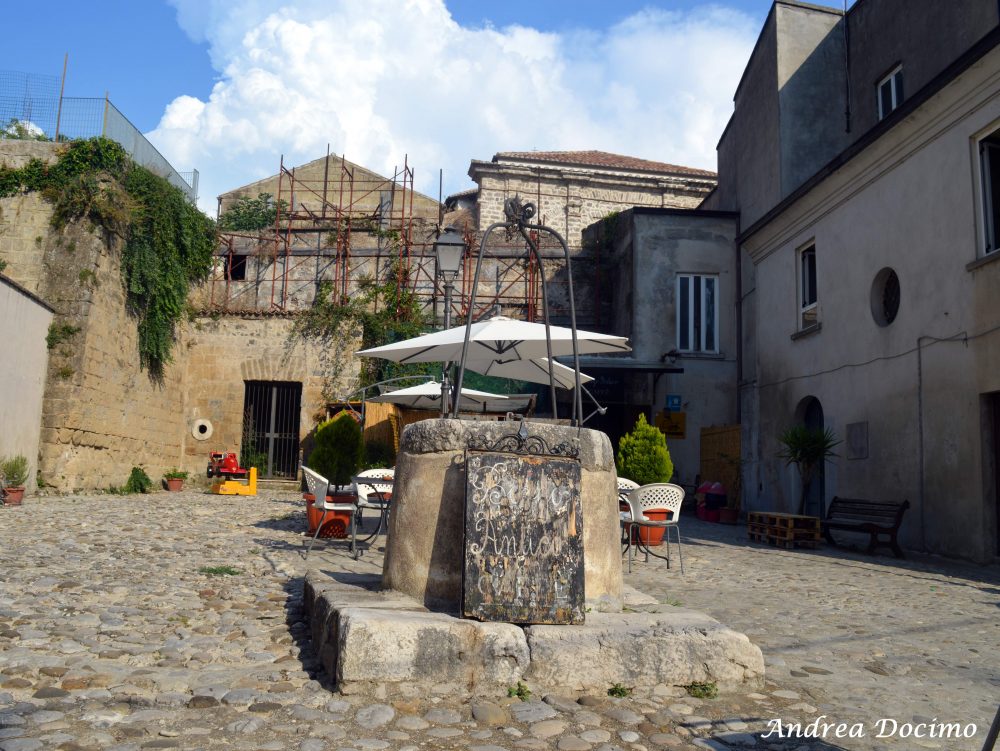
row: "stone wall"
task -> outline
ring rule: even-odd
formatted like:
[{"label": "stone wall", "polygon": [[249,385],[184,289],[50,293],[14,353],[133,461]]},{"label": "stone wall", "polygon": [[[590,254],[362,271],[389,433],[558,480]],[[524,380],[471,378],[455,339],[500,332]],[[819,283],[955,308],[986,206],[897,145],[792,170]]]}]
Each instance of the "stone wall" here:
[{"label": "stone wall", "polygon": [[[76,239],[76,251],[55,247],[52,255],[70,256],[48,266],[46,298],[61,312],[57,320],[79,328],[80,332],[52,350],[44,410],[40,468],[45,481],[61,489],[105,487],[124,484],[133,465],[142,465],[154,482],[180,459],[183,365],[167,364],[162,381],[155,381],[139,365],[137,321],[126,311],[119,255],[84,225],[70,228],[65,235]],[[183,334],[176,347],[183,347]]]},{"label": "stone wall", "polygon": [[[189,329],[182,356],[186,367],[186,404],[182,429],[185,443],[183,468],[201,475],[205,469],[208,452],[214,450],[239,451],[241,446],[245,389],[245,381],[278,381],[303,383],[300,413],[300,440],[316,426],[318,416],[324,414],[325,404],[323,393],[325,374],[330,372],[333,353],[325,353],[319,346],[290,341],[293,317],[245,314],[197,318]],[[200,440],[194,427],[197,420],[208,420],[211,424],[211,438]],[[348,374],[357,372],[354,366],[347,369]]]},{"label": "stone wall", "polygon": [[[0,199],[0,258],[8,263],[6,275],[55,309],[55,323],[63,333],[50,349],[44,382],[38,464],[44,482],[60,491],[123,485],[133,466],[141,465],[155,482],[174,465],[200,476],[204,472],[208,450],[240,450],[246,381],[289,381],[302,383],[300,439],[312,430],[324,408],[323,383],[337,353],[288,341],[293,318],[256,313],[199,318],[178,327],[173,362],[166,367],[162,381],[155,382],[139,366],[136,320],[126,311],[118,245],[110,243],[88,222],[76,222],[57,232],[51,225],[52,208],[38,193]],[[59,147],[45,143],[14,141],[0,143],[0,162],[16,168],[33,157],[54,161]],[[215,428],[210,440],[196,440],[191,433],[194,421],[207,418]],[[358,366],[350,362],[344,371],[347,376],[355,374]],[[18,387],[18,400],[30,396]]]},{"label": "stone wall", "polygon": [[[63,332],[50,350],[43,400],[38,465],[43,483],[64,491],[124,484],[133,466],[142,465],[154,480],[181,458],[182,367],[168,365],[162,382],[154,382],[139,366],[137,322],[126,312],[118,251],[87,222],[72,223],[60,232],[51,227],[51,206],[37,193],[26,195],[0,199],[0,257],[8,263],[6,274],[54,308],[56,325]],[[17,168],[33,157],[53,161],[60,147],[51,143],[0,141],[0,162]]]},{"label": "stone wall", "polygon": [[[35,195],[0,198],[0,256],[7,264],[5,273],[30,292],[38,294],[45,274],[43,266],[43,245],[49,240],[51,213],[50,206]],[[36,158],[45,161],[54,161],[58,148],[55,144],[31,141],[0,141],[0,165],[15,168],[23,167],[30,159]]]},{"label": "stone wall", "polygon": [[37,294],[57,311],[54,323],[63,332],[49,352],[39,452],[39,467],[43,482],[62,490],[105,487],[124,484],[133,465],[142,465],[154,479],[180,458],[181,368],[168,365],[163,380],[155,383],[139,366],[137,322],[126,312],[118,250],[110,248],[87,222],[74,223],[58,233],[49,226],[50,206],[37,194],[7,199],[21,219],[10,233],[0,230],[5,241],[2,254],[12,278]]}]

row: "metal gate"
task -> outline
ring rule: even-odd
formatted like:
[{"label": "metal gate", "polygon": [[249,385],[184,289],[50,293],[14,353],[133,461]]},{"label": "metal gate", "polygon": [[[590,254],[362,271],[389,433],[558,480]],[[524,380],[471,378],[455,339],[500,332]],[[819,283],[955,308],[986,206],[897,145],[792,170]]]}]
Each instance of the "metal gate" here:
[{"label": "metal gate", "polygon": [[298,472],[300,411],[302,383],[292,382],[245,381],[243,437],[241,459],[242,467],[256,466],[261,476],[265,478],[295,478]]}]

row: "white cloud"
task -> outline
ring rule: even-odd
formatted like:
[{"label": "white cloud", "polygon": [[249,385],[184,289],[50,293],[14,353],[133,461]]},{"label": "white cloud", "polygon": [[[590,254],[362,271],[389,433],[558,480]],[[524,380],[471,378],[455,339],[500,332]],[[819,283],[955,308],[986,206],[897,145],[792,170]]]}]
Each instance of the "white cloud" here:
[{"label": "white cloud", "polygon": [[323,156],[328,142],[332,151],[384,174],[407,160],[415,169],[417,189],[436,196],[438,168],[444,168],[446,193],[470,186],[466,173],[471,159],[489,159],[496,151],[597,149],[701,168],[715,168],[715,144],[732,110],[732,95],[756,36],[756,23],[745,14],[715,6],[684,13],[647,9],[606,30],[552,34],[517,25],[502,29],[459,27],[440,0],[171,0],[178,10],[178,23],[192,38],[209,42],[212,63],[222,75],[206,102],[186,95],[171,102],[150,138],[169,160],[185,169],[192,165],[201,171],[201,206],[214,213],[215,195],[276,172],[281,153],[289,165]]}]

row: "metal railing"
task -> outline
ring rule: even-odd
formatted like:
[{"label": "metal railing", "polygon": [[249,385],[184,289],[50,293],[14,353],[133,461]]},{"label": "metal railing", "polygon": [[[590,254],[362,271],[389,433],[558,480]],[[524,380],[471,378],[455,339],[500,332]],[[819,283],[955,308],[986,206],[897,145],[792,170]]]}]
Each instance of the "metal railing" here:
[{"label": "metal railing", "polygon": [[99,98],[59,97],[59,78],[9,71],[0,71],[0,136],[13,133],[16,127],[23,136],[62,141],[102,136],[120,143],[134,161],[166,179],[185,194],[192,203],[196,203],[198,190],[198,171],[179,173],[107,97]]}]

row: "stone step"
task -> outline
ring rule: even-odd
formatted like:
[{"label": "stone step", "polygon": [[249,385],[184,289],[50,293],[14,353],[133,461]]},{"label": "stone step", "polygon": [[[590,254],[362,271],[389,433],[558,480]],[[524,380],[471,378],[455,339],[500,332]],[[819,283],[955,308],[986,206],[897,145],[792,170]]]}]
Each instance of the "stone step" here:
[{"label": "stone step", "polygon": [[302,483],[298,480],[292,480],[278,479],[274,478],[270,479],[259,478],[257,483],[258,491],[263,490],[274,492],[289,492],[293,493],[299,491]]}]

